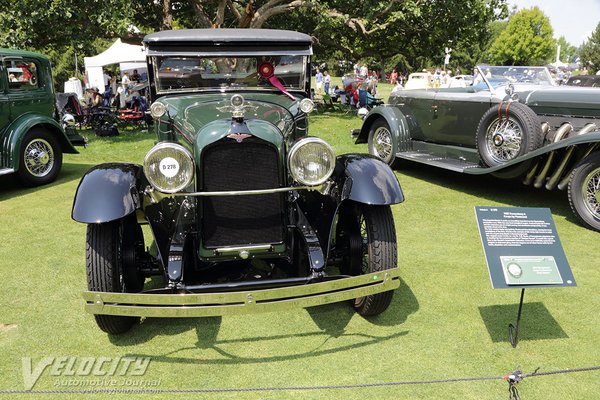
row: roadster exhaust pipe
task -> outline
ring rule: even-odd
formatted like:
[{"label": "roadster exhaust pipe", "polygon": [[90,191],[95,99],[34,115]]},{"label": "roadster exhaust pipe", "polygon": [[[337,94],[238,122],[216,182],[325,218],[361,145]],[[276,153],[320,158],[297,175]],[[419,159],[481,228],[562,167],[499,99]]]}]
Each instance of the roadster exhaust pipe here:
[{"label": "roadster exhaust pipe", "polygon": [[[554,158],[556,152],[552,151],[549,155],[543,168],[540,173],[535,180],[534,187],[541,188],[543,184],[548,173]],[[565,123],[557,130],[553,140],[553,144],[559,142],[562,138],[570,133],[573,128],[570,123]]]},{"label": "roadster exhaust pipe", "polygon": [[[535,162],[531,168],[527,173],[523,181],[524,186],[525,185],[530,185],[532,182],[538,169],[540,162],[539,160]],[[546,138],[547,135],[550,129],[550,125],[546,122],[541,123],[541,129],[543,137]]]},{"label": "roadster exhaust pipe", "polygon": [[[554,173],[549,179],[545,187],[549,190],[553,190],[557,186],[558,182],[570,160],[575,150],[576,146],[570,146],[567,150],[564,156],[559,165]],[[597,126],[593,123],[588,123],[574,135],[579,136],[597,130]],[[570,172],[566,176],[570,176]]]}]

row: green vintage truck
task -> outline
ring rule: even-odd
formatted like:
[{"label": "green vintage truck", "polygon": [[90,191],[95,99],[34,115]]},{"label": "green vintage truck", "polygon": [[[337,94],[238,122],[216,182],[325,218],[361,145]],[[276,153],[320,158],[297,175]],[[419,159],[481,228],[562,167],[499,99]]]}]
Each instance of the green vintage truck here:
[{"label": "green vintage truck", "polygon": [[86,141],[75,132],[69,121],[74,122],[72,118],[60,118],[56,106],[49,59],[40,54],[28,51],[5,49],[0,49],[0,175],[16,173],[20,181],[27,186],[36,186],[53,182],[62,167],[62,153],[78,153],[73,145],[83,145]]}]

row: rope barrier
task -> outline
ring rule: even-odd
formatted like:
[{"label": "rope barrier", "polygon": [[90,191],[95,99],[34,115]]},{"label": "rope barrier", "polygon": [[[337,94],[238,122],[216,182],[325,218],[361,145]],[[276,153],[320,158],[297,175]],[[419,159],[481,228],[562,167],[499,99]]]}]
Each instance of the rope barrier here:
[{"label": "rope barrier", "polygon": [[307,391],[341,389],[371,388],[380,387],[410,385],[422,385],[444,383],[479,381],[502,380],[509,382],[509,400],[520,400],[516,385],[526,378],[581,372],[586,372],[600,370],[600,366],[587,367],[538,372],[539,368],[531,373],[524,373],[519,370],[503,376],[475,377],[464,377],[441,379],[410,381],[380,382],[371,383],[336,385],[304,386],[264,387],[229,388],[192,388],[184,389],[168,388],[164,389],[156,388],[123,388],[91,389],[62,389],[18,390],[0,390],[0,394],[110,394],[114,393],[141,394],[194,393],[254,392],[273,391]]}]

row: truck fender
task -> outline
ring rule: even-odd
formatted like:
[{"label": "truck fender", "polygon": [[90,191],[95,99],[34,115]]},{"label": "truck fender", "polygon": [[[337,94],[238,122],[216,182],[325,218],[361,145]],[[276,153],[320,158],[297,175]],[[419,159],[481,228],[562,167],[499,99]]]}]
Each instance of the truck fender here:
[{"label": "truck fender", "polygon": [[346,200],[352,200],[361,203],[372,205],[388,205],[400,203],[404,201],[404,196],[399,182],[391,168],[377,157],[365,154],[348,154],[337,157],[333,178],[340,192],[339,202]]},{"label": "truck fender", "polygon": [[72,219],[78,222],[87,223],[104,223],[119,219],[132,213],[142,205],[139,192],[140,188],[145,186],[142,166],[128,163],[104,163],[91,168],[81,179],[76,192],[72,209]]}]

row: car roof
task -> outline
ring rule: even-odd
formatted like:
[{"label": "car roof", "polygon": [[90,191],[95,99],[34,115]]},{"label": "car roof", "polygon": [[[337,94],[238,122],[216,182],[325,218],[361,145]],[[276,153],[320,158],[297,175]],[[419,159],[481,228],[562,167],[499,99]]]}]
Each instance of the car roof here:
[{"label": "car roof", "polygon": [[163,31],[149,34],[144,37],[143,42],[148,44],[159,43],[203,43],[207,44],[228,43],[241,43],[256,42],[278,44],[286,43],[295,44],[304,44],[308,45],[312,44],[312,38],[306,34],[287,30],[257,29],[236,29],[224,28],[222,29],[195,29],[173,30]]},{"label": "car roof", "polygon": [[10,49],[4,48],[0,48],[0,56],[7,57],[5,56],[12,57],[24,57],[22,56],[39,58],[42,59],[47,60],[49,59],[45,56],[39,53],[23,50]]}]

